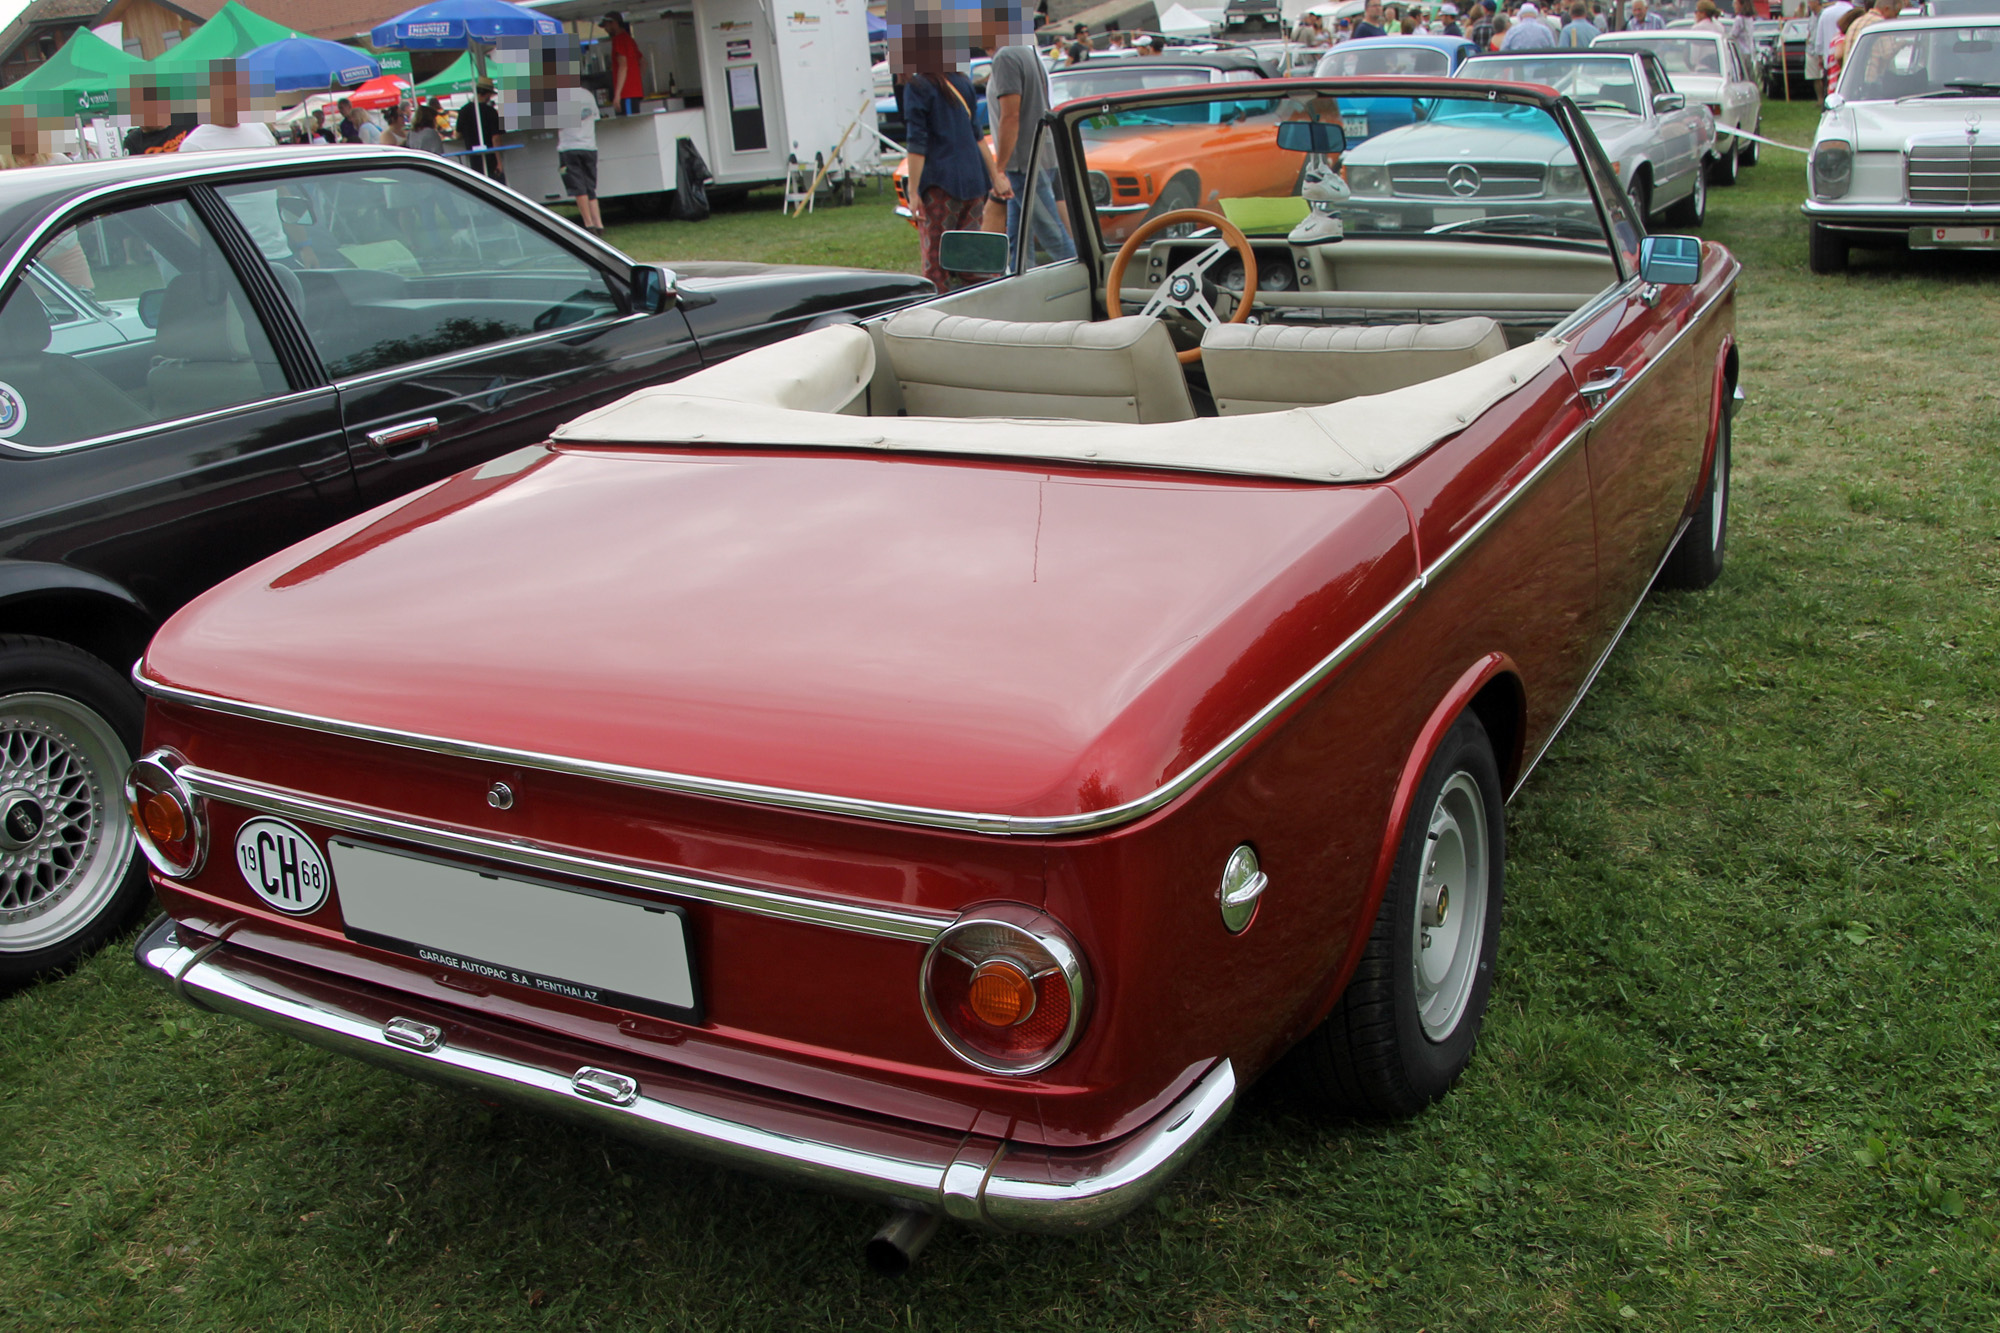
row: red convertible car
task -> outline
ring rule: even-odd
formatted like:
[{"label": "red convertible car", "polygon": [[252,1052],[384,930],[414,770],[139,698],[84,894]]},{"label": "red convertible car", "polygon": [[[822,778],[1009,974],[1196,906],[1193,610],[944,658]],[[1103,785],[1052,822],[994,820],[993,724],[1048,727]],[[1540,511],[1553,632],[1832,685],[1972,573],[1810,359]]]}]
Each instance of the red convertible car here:
[{"label": "red convertible car", "polygon": [[[883,318],[813,332],[589,412],[553,437],[353,519],[257,565],[174,616],[140,662],[148,748],[127,789],[166,915],[138,943],[139,960],[187,999],[374,1062],[898,1208],[877,1252],[906,1261],[940,1218],[1050,1232],[1107,1224],[1156,1190],[1224,1121],[1241,1086],[1280,1063],[1330,1112],[1410,1116],[1447,1092],[1467,1064],[1489,998],[1502,913],[1505,804],[1556,736],[1651,586],[1703,587],[1722,567],[1727,519],[1736,260],[1694,237],[1647,237],[1576,108],[1542,88],[1452,80],[1369,81],[1366,95],[1525,106],[1584,172],[1589,208],[1520,175],[1504,202],[1451,210],[1444,195],[1343,218],[1338,189],[1237,199],[1151,219],[1111,252],[1087,203],[1092,103],[1045,130],[1021,250],[995,260],[991,234],[949,235],[947,266],[1006,275]],[[1341,150],[1340,81],[1294,81],[1272,133],[1314,181]],[[1133,111],[1237,94],[1203,87],[1131,96]],[[1079,258],[1037,264],[1047,228],[1079,238]]]}]

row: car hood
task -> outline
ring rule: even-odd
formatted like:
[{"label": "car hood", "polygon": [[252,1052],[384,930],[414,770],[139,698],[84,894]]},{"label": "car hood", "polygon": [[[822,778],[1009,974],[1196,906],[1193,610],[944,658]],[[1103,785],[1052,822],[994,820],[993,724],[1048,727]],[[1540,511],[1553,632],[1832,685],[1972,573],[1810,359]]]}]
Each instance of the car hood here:
[{"label": "car hood", "polygon": [[1901,151],[1917,141],[1966,143],[1967,115],[1979,115],[1982,123],[1996,126],[1981,133],[1979,143],[2000,142],[2000,98],[1954,98],[1898,103],[1890,102],[1848,102],[1823,117],[1817,138],[1827,138],[1830,131],[1842,132],[1860,151]]},{"label": "car hood", "polygon": [[1373,165],[1407,161],[1523,161],[1545,163],[1571,155],[1568,140],[1536,131],[1476,127],[1449,123],[1422,123],[1399,128],[1367,140],[1345,155],[1344,162]]},{"label": "car hood", "polygon": [[160,684],[288,712],[493,748],[870,801],[1019,818],[1089,814],[1147,795],[1200,760],[1318,664],[1416,576],[1406,510],[1388,490],[831,454],[708,453],[569,445],[520,451],[328,531],[211,590],[169,621],[149,648],[143,671]]}]

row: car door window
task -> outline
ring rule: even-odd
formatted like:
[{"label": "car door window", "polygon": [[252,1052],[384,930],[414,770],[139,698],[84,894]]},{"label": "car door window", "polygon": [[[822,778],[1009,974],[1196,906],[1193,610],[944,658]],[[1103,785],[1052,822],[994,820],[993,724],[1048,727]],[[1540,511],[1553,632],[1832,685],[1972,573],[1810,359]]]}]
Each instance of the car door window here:
[{"label": "car door window", "polygon": [[214,237],[186,201],[174,199],[103,212],[57,231],[19,272],[0,304],[0,439],[21,447],[59,447],[285,394],[290,388],[270,342]]},{"label": "car door window", "polygon": [[1041,129],[1031,158],[1022,202],[1021,271],[1075,259],[1076,251],[1067,213],[1063,205],[1061,183],[1056,169],[1057,157],[1052,136],[1047,129]]},{"label": "car door window", "polygon": [[219,187],[218,191],[254,237],[276,217],[283,243],[258,243],[275,269],[330,375],[346,378],[620,315],[623,307],[606,274],[549,236],[452,181],[419,169],[395,168],[257,181]]}]

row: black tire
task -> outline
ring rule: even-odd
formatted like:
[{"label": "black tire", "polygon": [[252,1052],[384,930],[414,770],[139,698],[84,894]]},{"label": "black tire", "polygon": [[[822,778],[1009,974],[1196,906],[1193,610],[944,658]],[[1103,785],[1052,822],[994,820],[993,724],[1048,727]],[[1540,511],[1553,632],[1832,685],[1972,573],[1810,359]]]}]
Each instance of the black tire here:
[{"label": "black tire", "polygon": [[1701,226],[1705,220],[1707,207],[1707,170],[1698,169],[1694,175],[1694,186],[1690,194],[1674,204],[1667,210],[1666,217],[1673,225],[1695,227]]},{"label": "black tire", "polygon": [[1650,229],[1652,222],[1650,180],[1646,175],[1635,175],[1627,189],[1628,199],[1633,209],[1638,216],[1638,221],[1642,229]]},{"label": "black tire", "polygon": [[[1318,1109],[1372,1117],[1408,1117],[1420,1112],[1451,1089],[1470,1059],[1490,993],[1500,931],[1505,861],[1501,779],[1490,740],[1478,717],[1468,710],[1455,720],[1420,782],[1375,923],[1357,969],[1327,1020],[1291,1051],[1286,1063],[1294,1084]],[[1475,805],[1484,830],[1485,897],[1461,887],[1463,914],[1449,944],[1451,992],[1441,986],[1426,1005],[1419,988],[1420,942],[1431,934],[1418,920],[1432,859],[1449,860],[1450,843],[1465,844]],[[1426,1027],[1427,1014],[1441,1019],[1437,1027]],[[1454,1003],[1439,1009],[1440,996]]]},{"label": "black tire", "polygon": [[1808,264],[1810,271],[1816,274],[1833,274],[1843,272],[1848,268],[1850,246],[1846,236],[1815,223],[1808,223]]},{"label": "black tire", "polygon": [[1694,515],[1660,571],[1657,581],[1662,588],[1693,591],[1707,588],[1719,577],[1724,565],[1728,532],[1728,507],[1731,465],[1731,415],[1726,401],[1722,414],[1711,468]]},{"label": "black tire", "polygon": [[[1199,180],[1190,173],[1183,173],[1169,181],[1146,216],[1148,220],[1173,211],[1198,207],[1200,200]],[[1186,236],[1194,230],[1193,224],[1177,224],[1156,234],[1163,237]]]},{"label": "black tire", "polygon": [[1729,186],[1735,184],[1738,172],[1738,161],[1739,143],[1732,143],[1728,151],[1710,159],[1708,166],[1708,176],[1711,183],[1720,186]]},{"label": "black tire", "polygon": [[[1754,167],[1758,165],[1761,159],[1761,144],[1756,140],[1750,139],[1744,141],[1740,162],[1741,167]],[[1762,132],[1761,115],[1755,126],[1754,132],[1758,134]]]},{"label": "black tire", "polygon": [[144,706],[132,686],[103,662],[69,645],[38,637],[0,636],[0,994],[70,968],[129,926],[151,898],[144,864],[132,836],[122,792],[124,778],[140,742]]}]

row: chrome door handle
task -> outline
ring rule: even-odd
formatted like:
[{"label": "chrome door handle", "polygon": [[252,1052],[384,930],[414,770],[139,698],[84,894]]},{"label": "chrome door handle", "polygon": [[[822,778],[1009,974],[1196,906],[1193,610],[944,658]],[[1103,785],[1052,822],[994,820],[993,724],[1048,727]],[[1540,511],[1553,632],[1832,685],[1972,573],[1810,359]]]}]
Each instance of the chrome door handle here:
[{"label": "chrome door handle", "polygon": [[[440,430],[440,420],[434,416],[397,424],[369,432],[366,437],[369,443],[390,457],[408,457],[421,453],[428,448],[428,438]],[[418,441],[423,441],[414,448],[398,448]]]},{"label": "chrome door handle", "polygon": [[1580,385],[1579,394],[1593,413],[1603,406],[1605,400],[1614,388],[1622,382],[1625,372],[1624,367],[1613,367]]}]

